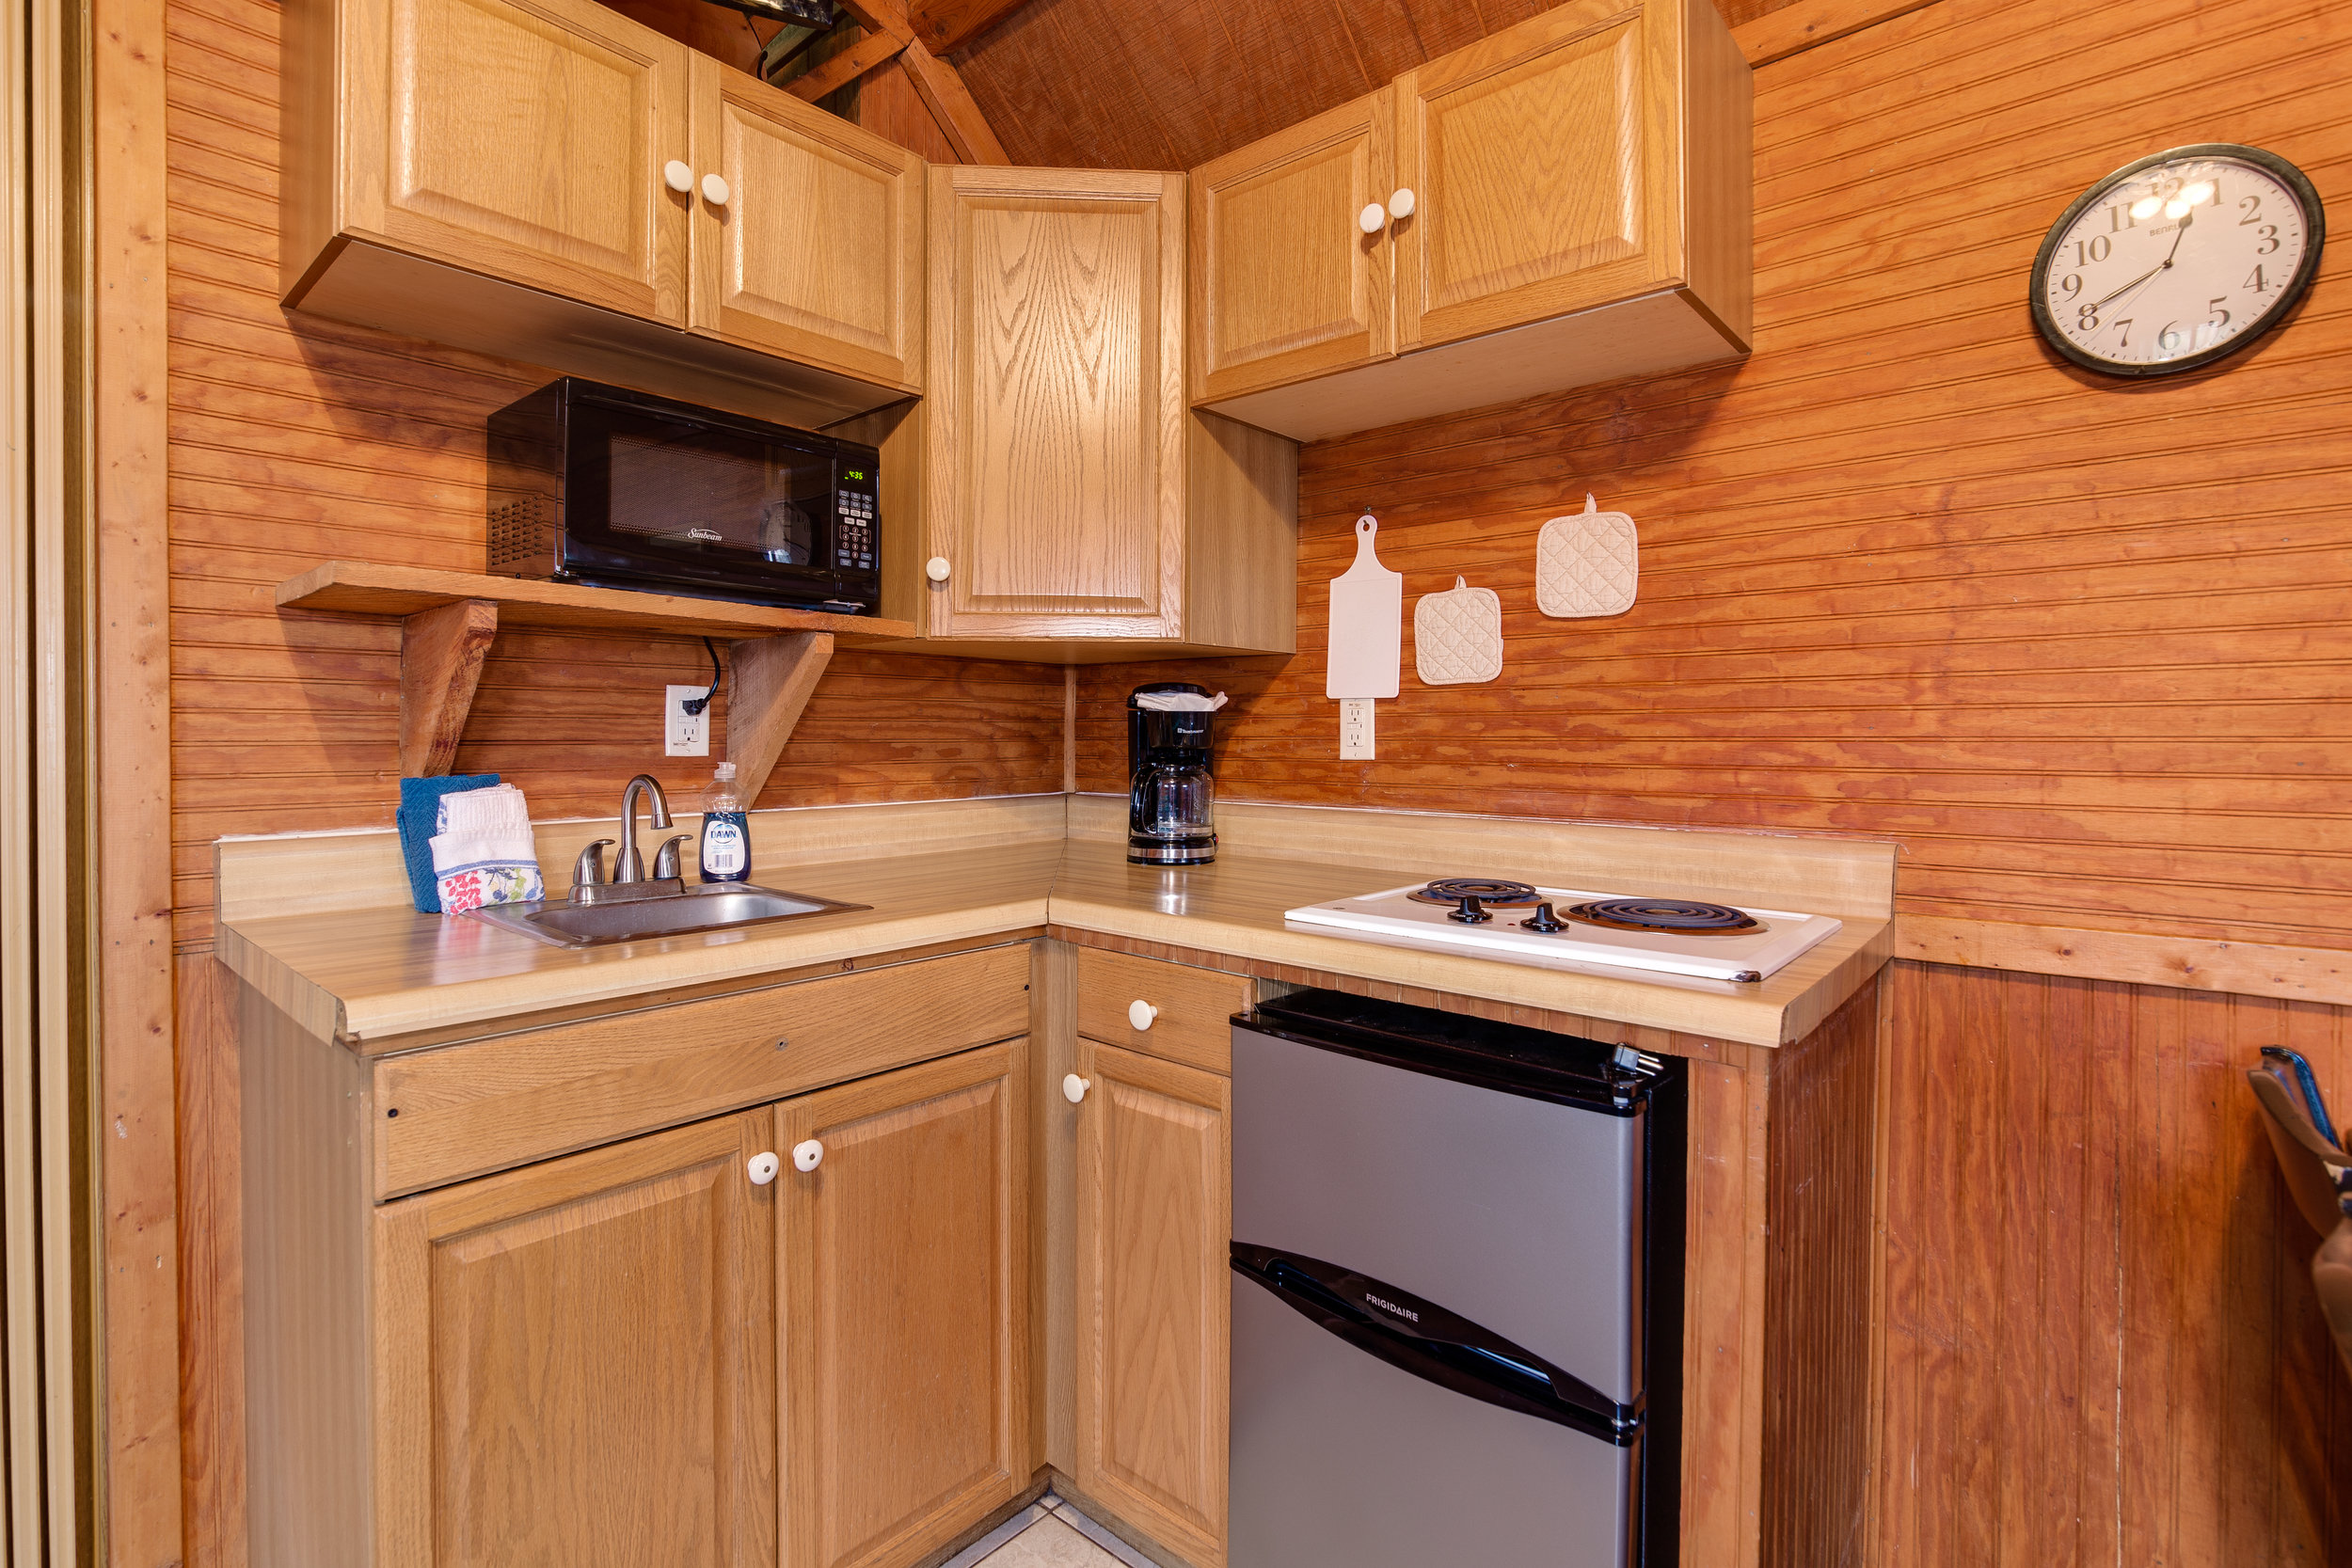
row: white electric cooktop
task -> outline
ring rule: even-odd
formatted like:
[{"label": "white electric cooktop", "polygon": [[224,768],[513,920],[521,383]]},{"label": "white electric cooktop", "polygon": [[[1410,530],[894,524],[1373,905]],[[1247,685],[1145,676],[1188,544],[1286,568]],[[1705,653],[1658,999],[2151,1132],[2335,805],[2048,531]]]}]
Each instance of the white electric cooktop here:
[{"label": "white electric cooktop", "polygon": [[1318,933],[1562,969],[1618,969],[1734,982],[1760,981],[1841,929],[1841,921],[1822,915],[1668,898],[1642,897],[1466,877],[1402,887],[1285,911],[1286,926]]}]

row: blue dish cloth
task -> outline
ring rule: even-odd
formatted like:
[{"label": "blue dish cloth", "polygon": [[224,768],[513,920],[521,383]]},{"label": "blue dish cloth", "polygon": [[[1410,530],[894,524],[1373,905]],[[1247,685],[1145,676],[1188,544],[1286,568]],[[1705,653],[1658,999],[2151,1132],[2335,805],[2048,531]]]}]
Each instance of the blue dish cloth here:
[{"label": "blue dish cloth", "polygon": [[437,833],[438,801],[443,795],[493,786],[501,782],[496,773],[402,779],[396,820],[405,865],[411,885],[413,904],[420,912],[441,913],[436,872],[430,842]]}]

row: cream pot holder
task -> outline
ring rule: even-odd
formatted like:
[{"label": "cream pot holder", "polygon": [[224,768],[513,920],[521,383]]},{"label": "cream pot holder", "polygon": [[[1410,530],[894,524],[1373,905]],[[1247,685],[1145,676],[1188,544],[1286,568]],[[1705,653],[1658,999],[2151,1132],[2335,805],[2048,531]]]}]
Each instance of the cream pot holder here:
[{"label": "cream pot holder", "polygon": [[1453,590],[1426,595],[1418,600],[1413,616],[1417,672],[1422,682],[1430,686],[1491,682],[1499,676],[1502,663],[1502,614],[1499,594],[1488,589],[1468,587],[1459,576]]},{"label": "cream pot holder", "polygon": [[1539,533],[1536,571],[1537,606],[1544,615],[1555,618],[1580,618],[1616,615],[1628,610],[1635,603],[1638,576],[1638,543],[1634,523],[1625,513],[1597,511],[1594,498],[1588,494],[1584,513],[1549,519]]}]

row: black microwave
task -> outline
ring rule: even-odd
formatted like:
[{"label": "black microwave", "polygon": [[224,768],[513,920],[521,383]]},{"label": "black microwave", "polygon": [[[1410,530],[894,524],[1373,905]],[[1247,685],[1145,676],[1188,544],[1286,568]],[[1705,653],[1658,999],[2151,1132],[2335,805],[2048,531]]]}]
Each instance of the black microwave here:
[{"label": "black microwave", "polygon": [[879,454],[876,448],[576,378],[552,382],[492,415],[488,423],[488,570],[492,575],[678,593],[762,604],[870,614],[879,612]]}]

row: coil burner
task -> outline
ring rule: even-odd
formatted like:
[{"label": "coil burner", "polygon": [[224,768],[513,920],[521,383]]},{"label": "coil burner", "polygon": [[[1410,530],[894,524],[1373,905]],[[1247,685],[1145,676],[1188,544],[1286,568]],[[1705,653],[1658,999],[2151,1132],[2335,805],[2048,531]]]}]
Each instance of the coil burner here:
[{"label": "coil burner", "polygon": [[1539,901],[1536,890],[1528,884],[1493,879],[1455,878],[1433,880],[1424,887],[1406,895],[1414,901],[1440,906],[1460,905],[1465,898],[1476,899],[1481,906],[1514,907],[1532,906]]},{"label": "coil burner", "polygon": [[1763,924],[1739,909],[1710,903],[1670,899],[1619,898],[1592,901],[1571,907],[1566,912],[1569,919],[1612,929],[1668,933],[1692,936],[1733,935],[1756,930]]}]

